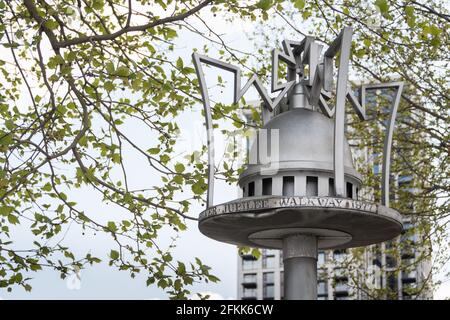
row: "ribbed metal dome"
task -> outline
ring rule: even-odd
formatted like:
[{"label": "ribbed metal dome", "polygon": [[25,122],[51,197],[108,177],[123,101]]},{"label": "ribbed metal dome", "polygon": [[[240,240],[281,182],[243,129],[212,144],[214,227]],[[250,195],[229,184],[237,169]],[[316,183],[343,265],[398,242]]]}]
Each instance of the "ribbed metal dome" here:
[{"label": "ribbed metal dome", "polygon": [[[266,124],[262,129],[269,129],[267,133],[267,145],[270,150],[270,129],[279,129],[279,151],[278,168],[282,170],[333,171],[333,155],[334,133],[334,125],[332,120],[318,112],[303,108],[295,108],[277,115]],[[360,181],[360,176],[353,167],[352,155],[347,140],[345,140],[344,162],[345,168],[345,174],[352,176]],[[262,165],[258,156],[258,164],[249,164],[246,170],[242,173],[241,178],[252,174],[263,172],[269,166],[268,164]],[[256,152],[257,143],[252,143],[250,152]],[[272,159],[271,162],[272,166],[277,159]]]}]

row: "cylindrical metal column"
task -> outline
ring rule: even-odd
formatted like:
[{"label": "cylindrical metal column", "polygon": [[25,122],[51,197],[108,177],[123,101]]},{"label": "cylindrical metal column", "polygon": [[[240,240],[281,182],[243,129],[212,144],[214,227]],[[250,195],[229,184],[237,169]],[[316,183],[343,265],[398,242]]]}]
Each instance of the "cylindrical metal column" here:
[{"label": "cylindrical metal column", "polygon": [[294,234],[296,235],[290,235],[283,239],[283,251],[284,273],[284,296],[286,300],[317,300],[317,237],[312,235]]}]

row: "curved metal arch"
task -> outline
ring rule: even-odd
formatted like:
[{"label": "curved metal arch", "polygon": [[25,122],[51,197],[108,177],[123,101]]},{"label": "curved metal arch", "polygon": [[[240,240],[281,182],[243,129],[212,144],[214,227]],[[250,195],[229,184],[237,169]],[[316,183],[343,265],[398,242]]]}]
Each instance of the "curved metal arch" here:
[{"label": "curved metal arch", "polygon": [[249,79],[245,85],[241,88],[241,72],[240,68],[234,65],[193,52],[192,56],[194,65],[198,79],[204,108],[207,133],[208,161],[208,178],[207,201],[207,207],[213,206],[214,186],[214,177],[215,173],[214,160],[214,137],[210,101],[204,73],[200,63],[208,64],[227,71],[234,73],[234,103],[238,103],[239,101],[252,85],[254,85],[264,102],[263,108],[267,108],[270,113],[280,103],[284,95],[292,88],[295,83],[295,80],[290,81],[283,85],[282,90],[277,97],[273,99],[270,97],[261,80],[255,74]]},{"label": "curved metal arch", "polygon": [[386,133],[384,140],[382,170],[381,193],[381,204],[389,208],[390,196],[389,198],[390,188],[390,176],[391,154],[393,139],[393,135],[397,113],[404,85],[404,82],[393,82],[391,83],[368,84],[361,87],[361,92],[360,99],[364,108],[366,91],[371,90],[386,89],[398,87],[397,91],[391,105],[389,112],[389,119],[387,123]]}]

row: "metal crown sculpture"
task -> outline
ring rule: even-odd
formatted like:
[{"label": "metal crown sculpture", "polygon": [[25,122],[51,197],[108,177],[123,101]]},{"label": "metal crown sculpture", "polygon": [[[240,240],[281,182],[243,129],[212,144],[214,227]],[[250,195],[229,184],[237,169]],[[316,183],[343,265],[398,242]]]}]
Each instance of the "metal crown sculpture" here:
[{"label": "metal crown sculpture", "polygon": [[[362,85],[357,99],[348,84],[348,74],[352,32],[351,28],[345,27],[324,53],[321,62],[319,59],[323,46],[317,43],[313,37],[306,37],[302,42],[282,41],[284,53],[276,49],[272,53],[272,92],[281,91],[276,98],[271,98],[255,73],[241,89],[241,70],[236,66],[194,53],[193,58],[199,81],[206,119],[209,165],[207,207],[200,215],[199,226],[202,233],[217,240],[238,245],[282,249],[285,266],[285,296],[289,299],[314,299],[315,285],[317,249],[344,248],[363,246],[391,239],[402,231],[401,215],[389,207],[389,181],[390,153],[397,110],[403,86],[402,82]],[[257,155],[255,163],[249,163],[239,179],[239,184],[243,191],[243,197],[225,204],[213,205],[214,180],[214,140],[210,102],[201,63],[208,64],[234,73],[234,104],[238,102],[251,86],[255,86],[263,101],[262,110],[263,128],[250,149],[251,155],[261,145],[271,145],[270,168],[277,167],[276,173],[267,169],[267,165]],[[365,103],[367,90],[390,88],[398,88],[390,110],[385,137],[382,170],[382,195],[380,204],[358,199],[358,193],[361,188],[361,178],[353,166],[351,150],[345,137],[345,103],[347,99],[361,120],[366,120]],[[334,87],[333,70],[334,59],[339,54],[339,60],[334,109],[328,105]],[[287,81],[279,84],[278,73],[279,59],[287,64]],[[277,133],[269,138],[265,131]],[[273,143],[274,138],[280,142],[276,147]]]}]

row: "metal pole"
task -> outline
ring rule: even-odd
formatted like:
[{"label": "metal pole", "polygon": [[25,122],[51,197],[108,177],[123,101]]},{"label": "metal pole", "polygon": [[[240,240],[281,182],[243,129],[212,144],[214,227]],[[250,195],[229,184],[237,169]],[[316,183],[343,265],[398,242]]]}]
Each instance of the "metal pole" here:
[{"label": "metal pole", "polygon": [[316,236],[299,234],[293,234],[295,235],[290,235],[283,239],[283,251],[284,273],[284,296],[286,300],[317,300],[317,240]]}]

